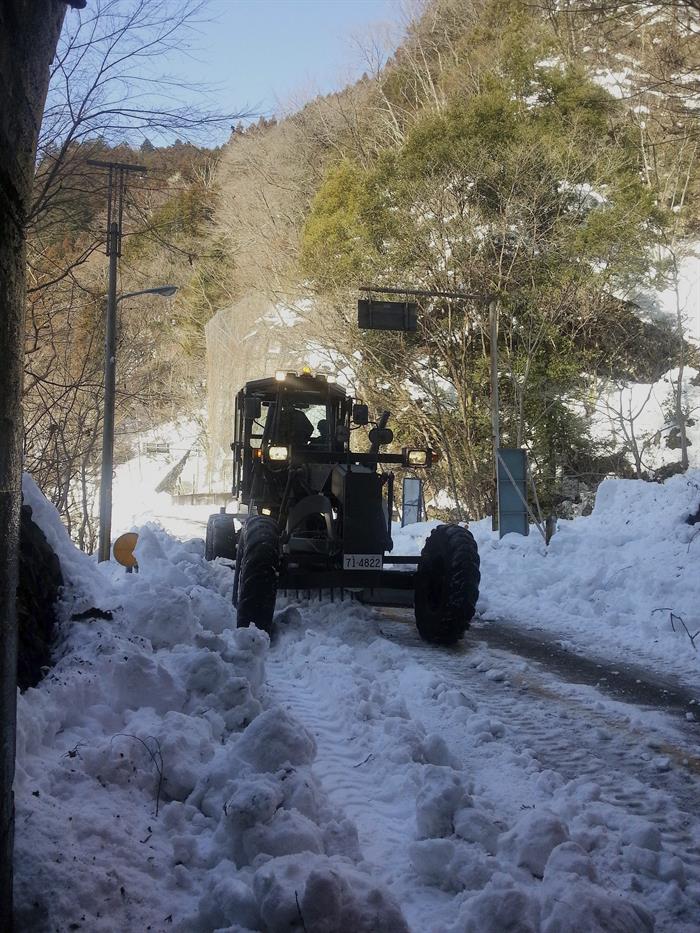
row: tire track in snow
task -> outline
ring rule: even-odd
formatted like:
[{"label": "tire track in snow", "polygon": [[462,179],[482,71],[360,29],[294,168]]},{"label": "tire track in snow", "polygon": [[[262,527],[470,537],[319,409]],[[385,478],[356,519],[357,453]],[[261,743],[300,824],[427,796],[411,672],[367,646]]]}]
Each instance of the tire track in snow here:
[{"label": "tire track in snow", "polygon": [[[488,705],[519,735],[521,744],[534,743],[540,761],[571,779],[585,775],[604,785],[611,797],[623,800],[652,819],[654,814],[643,801],[620,788],[615,779],[626,771],[631,778],[672,797],[683,811],[695,814],[700,786],[695,770],[700,730],[697,724],[689,724],[683,735],[670,719],[652,713],[648,722],[639,716],[627,717],[636,708],[622,703],[605,701],[595,689],[567,684],[548,674],[541,674],[530,665],[508,659],[479,645],[460,646],[447,651],[426,647],[417,634],[404,624],[382,619],[382,635],[410,649],[416,661],[451,680],[455,686],[472,682],[476,670],[481,697],[488,695]],[[700,853],[691,850],[690,857],[700,862]],[[497,680],[489,674],[500,669],[501,676]],[[480,659],[475,668],[469,665],[473,658]],[[601,770],[601,762],[614,767]],[[672,756],[679,767],[672,767]]]},{"label": "tire track in snow", "polygon": [[[521,672],[511,670],[512,683],[507,680],[508,665],[499,653],[471,645],[440,652],[426,647],[417,634],[404,624],[382,619],[382,635],[410,648],[419,664],[424,663],[457,685],[470,681],[475,669],[466,665],[472,656],[491,659],[478,662],[481,695],[490,709],[513,730],[520,748],[533,748],[535,760],[569,780],[586,778],[600,786],[602,802],[621,807],[657,826],[665,846],[700,876],[700,823],[697,813],[700,785],[693,765],[698,752],[696,724],[687,727],[693,734],[680,736],[671,720],[651,713],[651,723],[642,722],[641,717],[627,718],[632,707],[603,700],[594,689],[569,685],[518,662]],[[502,678],[490,680],[487,664],[492,663],[491,671],[501,668]],[[664,725],[672,734],[659,730]],[[647,787],[656,793],[645,794]]]},{"label": "tire track in snow", "polygon": [[[447,651],[428,648],[416,633],[401,623],[382,620],[384,637],[409,648],[418,661],[457,685],[472,681],[476,669],[480,696],[488,695],[488,704],[525,740],[536,742],[544,760],[570,778],[584,774],[608,782],[612,793],[616,792],[610,774],[600,774],[596,761],[606,747],[606,760],[624,771],[634,762],[635,778],[676,798],[681,806],[692,812],[697,806],[698,779],[693,772],[694,757],[699,751],[700,730],[696,723],[688,726],[689,735],[681,736],[672,720],[652,714],[648,721],[625,715],[636,708],[623,703],[606,702],[596,690],[564,682],[548,674],[540,675],[530,664],[520,664],[517,659],[504,659],[500,652],[492,652],[480,645],[461,646]],[[678,770],[658,766],[664,749],[673,749],[680,765]],[[490,659],[491,670],[483,670],[487,663],[482,661],[476,668],[469,665],[473,656]],[[559,720],[561,732],[553,734],[553,723]],[[500,670],[502,676],[496,679],[489,672]],[[513,690],[518,691],[519,700],[514,703]],[[571,766],[583,763],[583,770]],[[660,724],[669,731],[659,732]],[[640,747],[647,749],[640,758]]]},{"label": "tire track in snow", "polygon": [[[517,659],[506,660],[482,646],[467,646],[449,651],[426,646],[412,629],[401,623],[356,609],[355,616],[365,614],[354,631],[322,624],[323,609],[308,607],[304,624],[310,621],[313,627],[304,638],[282,636],[268,658],[268,681],[275,698],[295,713],[317,737],[318,755],[314,768],[331,800],[343,809],[358,825],[363,854],[378,867],[385,883],[395,883],[413,929],[429,929],[439,912],[443,920],[455,919],[445,892],[423,886],[416,903],[410,903],[410,886],[418,884],[406,851],[415,838],[415,796],[420,780],[389,781],[393,762],[380,762],[384,736],[373,717],[390,716],[398,698],[406,704],[409,722],[421,721],[428,731],[440,734],[469,771],[475,771],[477,786],[511,822],[530,805],[534,776],[556,772],[559,781],[591,782],[599,786],[599,804],[645,820],[657,827],[666,851],[680,857],[700,897],[700,823],[695,815],[698,787],[697,775],[682,765],[683,749],[677,748],[676,762],[663,751],[679,742],[665,718],[652,714],[651,724],[629,713],[635,709],[602,698],[594,689],[564,684]],[[477,701],[478,711],[503,724],[503,731],[476,749],[462,722],[451,721],[439,696],[466,690]],[[693,919],[676,913],[675,917],[657,916],[658,930],[694,930]],[[378,633],[392,646],[394,667],[381,656],[373,669],[371,655]],[[521,778],[501,786],[504,744],[512,779],[520,767]],[[368,694],[371,705],[374,690],[375,713],[363,709],[357,698]],[[435,912],[425,910],[425,890],[431,891]]]},{"label": "tire track in snow", "polygon": [[[373,850],[377,848],[377,816],[381,821],[381,837],[380,856],[393,854],[395,846],[405,840],[405,808],[383,800],[372,779],[371,769],[367,769],[367,756],[376,756],[358,736],[347,736],[339,719],[330,708],[323,708],[328,699],[318,681],[310,675],[293,681],[287,680],[287,669],[282,661],[270,658],[267,663],[267,675],[277,701],[295,714],[314,735],[319,750],[313,768],[328,793],[358,825],[364,852],[369,841]],[[371,825],[364,827],[369,817]]]},{"label": "tire track in snow", "polygon": [[392,780],[393,764],[383,760],[383,735],[375,720],[365,721],[357,716],[355,689],[365,679],[348,663],[342,672],[333,664],[334,677],[330,678],[327,671],[302,657],[290,666],[289,643],[285,640],[271,651],[266,661],[267,684],[273,701],[283,706],[299,718],[316,739],[318,752],[312,767],[328,797],[357,827],[361,853],[372,874],[393,890],[412,929],[424,931],[432,930],[436,913],[445,911],[452,901],[452,896],[436,888],[421,884],[415,876],[408,854],[408,847],[416,838],[415,815],[415,785],[405,787],[405,782]]}]

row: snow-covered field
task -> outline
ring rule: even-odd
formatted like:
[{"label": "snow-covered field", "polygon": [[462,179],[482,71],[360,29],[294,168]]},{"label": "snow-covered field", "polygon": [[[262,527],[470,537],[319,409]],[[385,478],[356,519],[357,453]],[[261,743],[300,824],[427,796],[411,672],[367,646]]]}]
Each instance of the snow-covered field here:
[{"label": "snow-covered field", "polygon": [[[468,641],[458,649],[442,650],[423,645],[399,614],[378,613],[353,602],[280,604],[276,637],[235,627],[229,566],[204,562],[202,540],[180,541],[151,525],[141,530],[138,576],[94,562],[71,547],[56,514],[28,481],[25,495],[59,556],[68,582],[57,665],[41,684],[20,697],[17,792],[17,898],[21,931],[238,931],[482,933],[697,931],[700,912],[697,725],[604,699],[594,689],[563,683],[538,667]],[[547,552],[536,538],[497,541],[483,524],[475,527],[484,567],[483,614],[545,625],[598,652],[649,643],[641,655],[690,668],[695,663],[688,636],[669,636],[654,603],[671,606],[691,627],[698,614],[696,529],[684,520],[700,506],[698,475],[672,479],[664,486],[617,482],[603,484],[593,517],[563,524]],[[425,527],[397,533],[396,551],[419,546]],[[113,611],[113,618],[70,621],[70,615],[94,607]]]}]

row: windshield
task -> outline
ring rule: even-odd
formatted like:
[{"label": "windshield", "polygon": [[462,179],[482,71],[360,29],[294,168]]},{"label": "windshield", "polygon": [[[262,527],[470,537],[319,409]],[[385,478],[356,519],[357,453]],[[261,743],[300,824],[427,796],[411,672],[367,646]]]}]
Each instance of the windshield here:
[{"label": "windshield", "polygon": [[251,448],[259,448],[261,445],[269,410],[268,403],[263,402],[260,416],[253,421],[249,440]]},{"label": "windshield", "polygon": [[324,435],[327,436],[327,431],[328,421],[326,405],[311,405],[303,412],[309,420],[313,427],[313,432],[311,436],[311,440],[318,439],[323,439]]},{"label": "windshield", "polygon": [[[283,398],[279,409],[277,400],[263,403],[262,417],[255,424],[255,432],[263,435],[260,440],[256,441],[255,446],[261,444],[290,445],[295,448],[306,447],[321,449],[328,449],[330,431],[328,406],[324,403],[310,403],[291,398]],[[257,427],[258,423],[264,425],[264,432]]]}]

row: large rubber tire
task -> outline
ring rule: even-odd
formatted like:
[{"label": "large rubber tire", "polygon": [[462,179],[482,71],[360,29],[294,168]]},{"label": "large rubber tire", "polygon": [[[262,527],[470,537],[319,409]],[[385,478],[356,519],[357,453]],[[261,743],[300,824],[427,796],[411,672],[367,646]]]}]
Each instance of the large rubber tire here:
[{"label": "large rubber tire", "polygon": [[248,519],[245,525],[243,552],[237,563],[237,627],[246,627],[253,624],[269,633],[271,632],[277,593],[280,561],[280,547],[278,526],[275,520],[267,516],[256,515]]},{"label": "large rubber tire", "polygon": [[238,536],[237,545],[237,555],[234,570],[234,574],[232,598],[233,606],[237,609],[238,600],[240,573],[245,551],[245,533],[247,522],[244,522]]},{"label": "large rubber tire", "polygon": [[236,559],[237,539],[233,516],[227,514],[217,513],[209,516],[206,532],[205,543],[205,560],[212,561],[219,556],[233,561]]},{"label": "large rubber tire", "polygon": [[476,542],[468,530],[458,525],[440,525],[432,531],[423,548],[417,567],[415,590],[415,613],[416,623],[420,636],[427,642],[444,645],[454,644],[462,637],[474,615],[479,593],[480,573],[480,562]]}]

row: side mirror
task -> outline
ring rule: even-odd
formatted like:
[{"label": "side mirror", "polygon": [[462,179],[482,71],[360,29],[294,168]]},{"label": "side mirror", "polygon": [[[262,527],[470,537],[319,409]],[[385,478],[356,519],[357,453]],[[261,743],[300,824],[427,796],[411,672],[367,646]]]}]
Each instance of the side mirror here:
[{"label": "side mirror", "polygon": [[254,397],[246,397],[244,400],[244,419],[247,420],[258,419],[261,415],[261,399]]},{"label": "side mirror", "polygon": [[355,425],[366,426],[369,422],[369,410],[367,404],[354,404],[352,410],[352,420]]},{"label": "side mirror", "polygon": [[376,427],[369,432],[369,439],[373,447],[376,448],[390,444],[393,440],[394,435],[392,429]]}]

